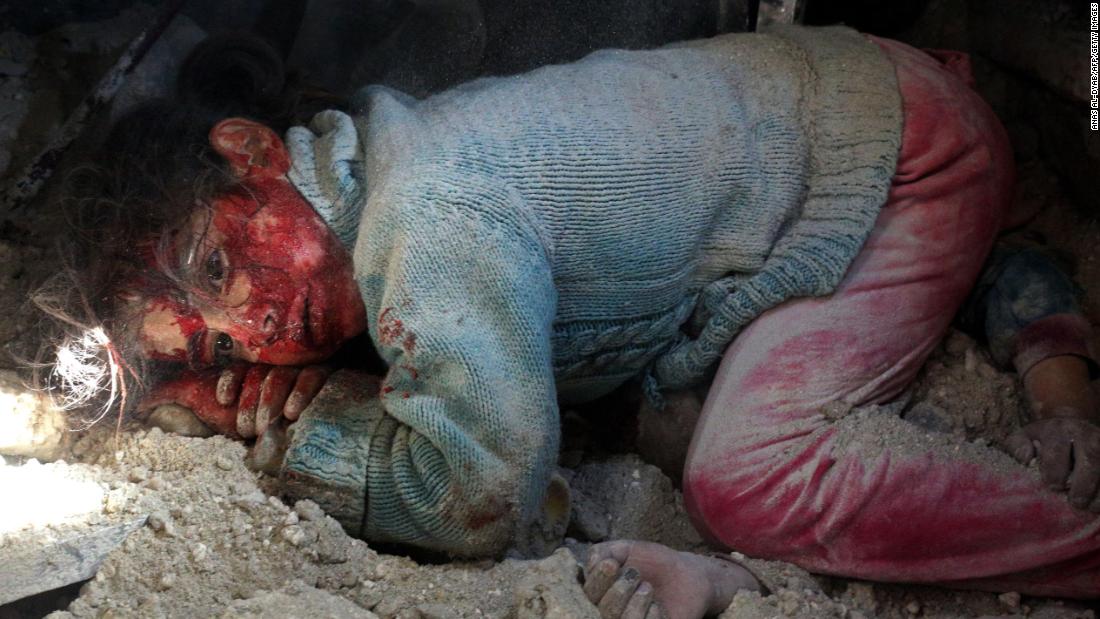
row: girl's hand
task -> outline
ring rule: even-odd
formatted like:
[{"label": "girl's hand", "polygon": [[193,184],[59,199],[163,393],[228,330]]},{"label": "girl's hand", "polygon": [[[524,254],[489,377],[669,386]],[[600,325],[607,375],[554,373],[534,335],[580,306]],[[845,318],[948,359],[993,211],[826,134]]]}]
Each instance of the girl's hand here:
[{"label": "girl's hand", "polygon": [[1100,479],[1100,403],[1091,387],[1090,367],[1086,359],[1073,355],[1057,355],[1038,362],[1025,373],[1023,382],[1034,420],[1008,438],[1006,447],[1012,455],[1025,464],[1035,457],[1045,482],[1054,490],[1067,490],[1069,501],[1074,507],[1100,513],[1100,500],[1097,496]]},{"label": "girl's hand", "polygon": [[1054,490],[1068,490],[1069,503],[1077,508],[1100,513],[1100,501],[1096,497],[1097,489],[1100,484],[1100,427],[1086,419],[1071,417],[1051,417],[1031,422],[1008,439],[1007,446],[1010,453],[1019,461],[1026,464],[1033,458],[1037,458],[1040,471],[1045,482]]},{"label": "girl's hand", "polygon": [[292,367],[238,363],[227,368],[183,372],[176,378],[158,385],[139,406],[139,411],[150,411],[163,404],[174,403],[188,408],[204,423],[216,432],[235,437],[250,438],[262,435],[270,423],[281,416],[294,421],[322,387],[331,370],[322,366]]},{"label": "girl's hand", "polygon": [[270,422],[284,415],[289,421],[295,421],[320,390],[331,371],[323,366],[290,367],[249,364],[235,364],[222,371],[217,382],[215,393],[217,403],[224,407],[236,407],[236,432],[243,438],[251,438],[263,434]]}]

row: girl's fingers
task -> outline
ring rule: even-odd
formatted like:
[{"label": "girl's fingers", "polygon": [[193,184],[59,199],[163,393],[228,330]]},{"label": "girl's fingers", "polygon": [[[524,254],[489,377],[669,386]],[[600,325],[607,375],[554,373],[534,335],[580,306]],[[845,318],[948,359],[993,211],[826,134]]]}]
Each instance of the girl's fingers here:
[{"label": "girl's fingers", "polygon": [[639,572],[634,568],[626,568],[621,575],[611,586],[599,602],[598,607],[601,617],[606,619],[622,617],[624,611],[641,582]]},{"label": "girl's fingers", "polygon": [[322,366],[308,366],[299,373],[293,389],[287,399],[282,414],[291,421],[297,420],[303,410],[307,407],[323,386],[329,375],[329,368]]},{"label": "girl's fingers", "polygon": [[223,406],[230,406],[236,403],[237,399],[240,394],[242,382],[250,366],[247,364],[235,364],[224,369],[220,375],[216,386],[215,393],[216,401]]},{"label": "girl's fingers", "polygon": [[1032,439],[1024,430],[1019,430],[1010,436],[1007,440],[1005,446],[1008,453],[1020,463],[1026,465],[1035,457],[1035,447]]},{"label": "girl's fingers", "polygon": [[253,365],[248,368],[240,389],[240,394],[238,398],[237,416],[236,420],[237,432],[242,438],[251,438],[255,436],[255,421],[257,406],[259,402],[262,384],[265,377],[272,366],[262,365]]},{"label": "girl's fingers", "polygon": [[275,366],[269,371],[261,386],[259,401],[256,408],[255,423],[255,432],[257,436],[262,435],[267,428],[271,420],[278,418],[281,414],[299,373],[299,368]]},{"label": "girl's fingers", "polygon": [[1100,483],[1100,436],[1095,433],[1089,435],[1080,436],[1073,441],[1073,470],[1068,479],[1069,489],[1068,496],[1071,504],[1078,509],[1087,509],[1096,494],[1097,488]]},{"label": "girl's fingers", "polygon": [[1039,459],[1039,469],[1044,480],[1052,490],[1062,490],[1066,488],[1066,482],[1071,469],[1072,451],[1072,442],[1065,437],[1053,437],[1045,441],[1041,441]]}]

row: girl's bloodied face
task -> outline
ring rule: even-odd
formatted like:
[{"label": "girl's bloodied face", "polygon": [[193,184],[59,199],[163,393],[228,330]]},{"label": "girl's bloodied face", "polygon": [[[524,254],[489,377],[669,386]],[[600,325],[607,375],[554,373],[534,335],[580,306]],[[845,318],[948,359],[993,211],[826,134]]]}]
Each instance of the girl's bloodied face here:
[{"label": "girl's bloodied face", "polygon": [[206,208],[198,208],[188,222],[167,241],[163,267],[178,273],[178,288],[142,299],[140,337],[145,352],[149,357],[208,365],[235,359],[280,365],[300,365],[320,361],[331,355],[343,342],[366,329],[365,310],[354,276],[350,255],[319,215],[286,179],[287,159],[282,143],[270,130],[249,121],[235,119],[218,124],[211,133],[212,145],[225,156],[242,180],[240,191],[217,198]]}]

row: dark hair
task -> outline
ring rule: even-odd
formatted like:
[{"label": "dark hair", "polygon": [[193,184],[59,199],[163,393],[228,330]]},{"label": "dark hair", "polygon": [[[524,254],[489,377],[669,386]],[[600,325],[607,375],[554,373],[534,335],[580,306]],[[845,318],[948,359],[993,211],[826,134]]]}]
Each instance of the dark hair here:
[{"label": "dark hair", "polygon": [[[181,68],[175,101],[156,99],[120,117],[91,160],[68,174],[62,205],[72,233],[58,248],[64,267],[32,295],[32,301],[49,317],[52,334],[43,344],[35,364],[37,385],[50,389],[62,407],[89,412],[98,420],[118,401],[124,411],[136,403],[146,378],[155,373],[157,365],[140,358],[133,320],[120,301],[123,284],[139,276],[151,287],[173,281],[170,268],[150,269],[150,250],[155,260],[161,254],[161,240],[190,217],[194,209],[235,188],[236,182],[224,160],[210,147],[208,133],[219,120],[231,116],[246,116],[282,132],[304,112],[302,89],[291,85],[278,54],[262,40],[248,35],[219,35],[210,37],[194,49]],[[314,96],[312,100],[331,106],[335,98]]]}]

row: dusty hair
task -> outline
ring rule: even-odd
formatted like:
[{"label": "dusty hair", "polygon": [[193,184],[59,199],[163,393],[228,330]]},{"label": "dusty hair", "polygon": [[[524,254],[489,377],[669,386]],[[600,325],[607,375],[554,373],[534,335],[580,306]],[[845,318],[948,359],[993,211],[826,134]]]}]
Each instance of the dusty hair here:
[{"label": "dusty hair", "polygon": [[69,233],[57,245],[62,268],[32,295],[32,302],[56,322],[56,334],[40,353],[40,384],[48,388],[60,406],[72,409],[94,408],[96,420],[115,404],[134,405],[151,367],[139,356],[134,309],[126,298],[157,290],[170,290],[171,271],[163,268],[164,240],[190,216],[196,204],[206,204],[215,196],[231,190],[236,185],[223,160],[210,147],[206,136],[218,117],[198,108],[159,101],[145,105],[120,119],[105,141],[96,160],[85,163],[69,175],[62,205]]},{"label": "dusty hair", "polygon": [[180,73],[177,99],[151,101],[123,116],[115,124],[93,158],[68,175],[61,207],[68,222],[69,233],[57,246],[63,267],[32,295],[31,301],[48,317],[52,334],[44,341],[34,365],[37,385],[46,388],[61,407],[82,411],[89,423],[98,420],[118,404],[122,413],[136,405],[145,386],[164,366],[142,358],[137,335],[140,306],[133,301],[154,294],[179,293],[178,276],[164,257],[170,234],[190,218],[195,208],[205,208],[215,197],[232,191],[238,186],[225,161],[209,146],[209,131],[219,120],[231,116],[246,116],[279,130],[302,119],[300,88],[289,89],[279,56],[261,40],[237,35],[221,35],[209,38],[192,52]]}]

